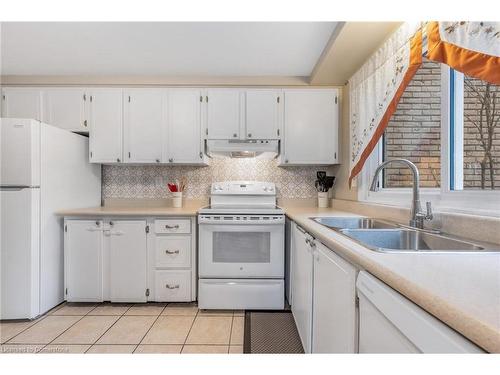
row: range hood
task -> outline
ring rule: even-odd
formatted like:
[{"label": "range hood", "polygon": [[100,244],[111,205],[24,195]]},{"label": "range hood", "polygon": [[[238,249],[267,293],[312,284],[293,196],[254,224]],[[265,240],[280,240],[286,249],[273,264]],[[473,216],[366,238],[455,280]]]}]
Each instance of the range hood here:
[{"label": "range hood", "polygon": [[206,140],[206,152],[208,156],[213,157],[245,158],[274,159],[279,155],[279,140]]}]

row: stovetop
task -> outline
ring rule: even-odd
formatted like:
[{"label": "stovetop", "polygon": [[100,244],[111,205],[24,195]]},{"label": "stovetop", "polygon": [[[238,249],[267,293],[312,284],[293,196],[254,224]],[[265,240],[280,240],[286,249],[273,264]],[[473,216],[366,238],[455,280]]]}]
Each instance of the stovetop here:
[{"label": "stovetop", "polygon": [[246,181],[226,181],[212,183],[210,205],[201,209],[199,214],[224,214],[273,215],[281,215],[285,212],[276,205],[276,188],[274,183],[270,182]]}]

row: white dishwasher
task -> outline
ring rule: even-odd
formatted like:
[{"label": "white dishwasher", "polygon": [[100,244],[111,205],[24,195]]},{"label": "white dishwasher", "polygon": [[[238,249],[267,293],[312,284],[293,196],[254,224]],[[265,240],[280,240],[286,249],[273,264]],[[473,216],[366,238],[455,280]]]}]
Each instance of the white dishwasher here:
[{"label": "white dishwasher", "polygon": [[357,288],[359,300],[359,353],[482,353],[483,351],[464,337],[373,276],[363,270],[359,275],[357,281]]}]

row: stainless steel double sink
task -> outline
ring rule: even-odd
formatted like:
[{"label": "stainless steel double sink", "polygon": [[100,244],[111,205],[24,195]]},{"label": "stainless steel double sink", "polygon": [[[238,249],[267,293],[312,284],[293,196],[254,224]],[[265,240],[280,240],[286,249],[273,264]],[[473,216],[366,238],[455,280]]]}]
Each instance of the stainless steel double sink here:
[{"label": "stainless steel double sink", "polygon": [[344,235],[372,250],[382,252],[498,252],[500,249],[494,245],[487,245],[475,243],[444,234],[430,231],[411,228],[399,224],[384,220],[362,217],[312,217],[311,219],[320,224]]}]

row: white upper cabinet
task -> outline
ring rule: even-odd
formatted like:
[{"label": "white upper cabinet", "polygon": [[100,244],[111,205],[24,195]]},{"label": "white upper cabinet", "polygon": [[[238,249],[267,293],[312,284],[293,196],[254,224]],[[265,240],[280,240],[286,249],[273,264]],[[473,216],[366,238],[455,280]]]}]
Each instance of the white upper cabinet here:
[{"label": "white upper cabinet", "polygon": [[146,302],[147,298],[147,244],[146,221],[140,220],[120,220],[109,222],[109,253],[110,275],[110,300],[113,302]]},{"label": "white upper cabinet", "polygon": [[279,135],[281,106],[281,92],[278,90],[270,90],[256,89],[246,91],[246,122],[246,132],[244,137],[248,139],[278,139]]},{"label": "white upper cabinet", "polygon": [[242,110],[243,97],[244,93],[236,89],[210,89],[206,91],[205,99],[206,101],[206,113],[208,134],[207,139],[236,139],[240,138],[243,111]]},{"label": "white upper cabinet", "polygon": [[204,162],[202,131],[201,113],[202,99],[202,94],[200,90],[192,89],[171,89],[168,95],[168,127],[163,156],[163,162],[176,163],[196,164]]},{"label": "white upper cabinet", "polygon": [[284,97],[284,143],[281,158],[282,165],[295,165],[316,164],[325,165],[338,163],[339,152],[338,147],[338,109],[339,105],[337,89],[300,89],[298,90],[285,90]]},{"label": "white upper cabinet", "polygon": [[71,131],[84,132],[89,132],[88,122],[85,111],[86,103],[88,99],[84,89],[80,88],[49,88],[43,90],[43,103],[44,113],[43,122]]},{"label": "white upper cabinet", "polygon": [[167,125],[166,114],[165,112],[167,91],[159,89],[130,89],[123,92],[124,108],[124,154],[126,162],[135,163],[160,163],[162,156],[162,141]]},{"label": "white upper cabinet", "polygon": [[320,243],[315,240],[314,263],[314,289],[313,306],[312,353],[355,353],[356,349],[356,268]]},{"label": "white upper cabinet", "polygon": [[122,89],[93,89],[88,92],[89,108],[89,141],[90,161],[98,163],[114,163],[123,161],[122,149],[123,143],[122,131],[123,125],[123,114]]},{"label": "white upper cabinet", "polygon": [[2,91],[2,117],[13,118],[27,118],[41,121],[43,116],[42,109],[42,93],[40,89],[36,88],[4,88]]}]

